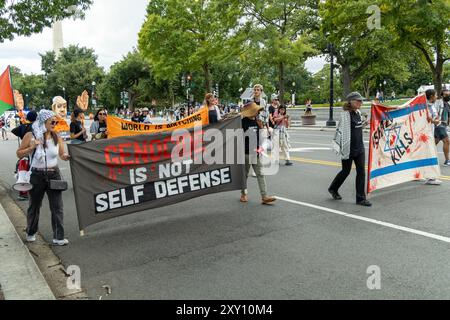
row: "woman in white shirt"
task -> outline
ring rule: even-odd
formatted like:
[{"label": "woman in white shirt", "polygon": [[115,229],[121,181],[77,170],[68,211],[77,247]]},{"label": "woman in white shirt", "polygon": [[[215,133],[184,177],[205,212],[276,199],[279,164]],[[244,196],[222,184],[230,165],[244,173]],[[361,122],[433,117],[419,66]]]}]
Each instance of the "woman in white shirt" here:
[{"label": "woman in white shirt", "polygon": [[31,157],[31,176],[30,183],[34,186],[30,193],[30,205],[27,214],[27,242],[35,242],[38,229],[40,210],[45,193],[47,193],[50,205],[53,234],[53,245],[62,246],[68,245],[69,241],[64,238],[63,210],[62,191],[50,189],[50,180],[62,180],[58,164],[58,155],[62,161],[68,161],[71,157],[65,153],[64,143],[54,130],[58,120],[52,111],[43,110],[39,113],[37,121],[33,125],[33,131],[26,134],[19,149],[17,151],[17,156],[21,159],[27,156]]}]

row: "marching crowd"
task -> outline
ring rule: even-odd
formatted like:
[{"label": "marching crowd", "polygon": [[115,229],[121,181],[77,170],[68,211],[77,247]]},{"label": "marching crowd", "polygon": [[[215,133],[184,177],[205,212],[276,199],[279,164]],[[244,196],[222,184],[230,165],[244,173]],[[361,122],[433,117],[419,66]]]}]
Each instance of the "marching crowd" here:
[{"label": "marching crowd", "polygon": [[[74,145],[90,141],[108,138],[107,120],[108,114],[106,109],[98,109],[89,130],[90,138],[85,127],[85,116],[83,108],[76,108],[71,115],[70,127],[65,121],[67,114],[67,102],[61,97],[54,97],[52,110],[31,111],[17,128],[12,131],[22,141],[16,155],[20,159],[27,159],[31,174],[30,179],[31,189],[20,193],[20,200],[30,199],[30,203],[27,215],[27,242],[36,242],[41,204],[46,193],[50,204],[54,245],[63,246],[69,243],[64,234],[64,226],[62,194],[67,188],[67,184],[63,179],[58,164],[58,158],[66,162],[71,158],[65,151],[65,141],[70,140]],[[281,105],[277,95],[272,95],[270,105],[262,97],[263,85],[256,85],[253,90],[253,97],[241,108],[240,113],[245,134],[245,164],[246,180],[250,174],[257,178],[262,204],[269,205],[275,202],[276,198],[268,194],[261,157],[267,147],[265,143],[275,137],[279,140],[280,149],[284,157],[286,166],[291,166],[289,134],[290,119],[285,106]],[[364,98],[355,91],[347,97],[334,140],[339,146],[338,152],[342,161],[342,170],[333,181],[328,190],[334,200],[342,200],[339,190],[350,174],[353,162],[356,166],[357,175],[356,182],[356,204],[367,207],[373,206],[367,199],[365,187],[365,149],[363,135],[363,128],[368,125],[368,120],[363,118],[360,111]],[[445,166],[450,166],[449,153],[450,143],[447,128],[450,124],[450,90],[444,89],[440,100],[434,90],[428,90],[426,94],[428,105],[429,122],[433,132],[436,144],[444,142]],[[210,124],[220,122],[226,115],[224,108],[219,107],[217,98],[209,92],[205,97],[203,108],[207,108]],[[131,121],[143,123],[152,123],[152,114],[148,108],[130,113]],[[187,110],[183,108],[177,113],[171,112],[167,120],[178,120],[197,112],[193,106]],[[248,190],[244,188],[241,192],[240,202],[248,203]],[[257,148],[250,147],[251,135],[256,135]],[[427,179],[426,184],[438,185],[442,183],[436,179]],[[3,138],[8,138],[3,135],[6,121],[0,119]],[[60,134],[66,130],[67,136]]]}]

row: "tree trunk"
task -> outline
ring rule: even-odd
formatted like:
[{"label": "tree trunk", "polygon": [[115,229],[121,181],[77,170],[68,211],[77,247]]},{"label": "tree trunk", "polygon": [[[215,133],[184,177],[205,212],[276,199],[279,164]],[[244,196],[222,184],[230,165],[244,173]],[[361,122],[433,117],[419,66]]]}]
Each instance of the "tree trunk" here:
[{"label": "tree trunk", "polygon": [[343,98],[347,97],[351,92],[352,90],[352,81],[350,67],[349,65],[342,65],[343,86],[343,92],[344,96]]},{"label": "tree trunk", "polygon": [[168,87],[169,95],[169,99],[171,100],[172,104],[172,108],[174,108],[175,104],[175,96],[173,88],[173,82],[171,81],[169,81],[169,89]]},{"label": "tree trunk", "polygon": [[285,88],[284,86],[285,80],[284,76],[285,72],[285,67],[283,62],[282,61],[279,65],[279,99],[280,105],[284,105],[284,98]]},{"label": "tree trunk", "polygon": [[205,88],[208,93],[212,91],[211,78],[210,67],[208,63],[205,63],[203,66],[204,75],[205,81]]},{"label": "tree trunk", "polygon": [[139,96],[135,91],[131,90],[128,91],[129,99],[129,106],[130,110],[135,110],[135,102]]},{"label": "tree trunk", "polygon": [[364,89],[364,93],[367,100],[368,99],[369,101],[370,97],[370,81],[369,79],[365,79],[363,82]]},{"label": "tree trunk", "polygon": [[438,52],[437,57],[437,59],[435,71],[433,75],[433,79],[435,88],[437,95],[438,98],[442,97],[441,96],[442,91],[443,87],[443,71],[444,61],[442,57],[442,52]]},{"label": "tree trunk", "polygon": [[433,76],[433,80],[436,92],[438,97],[442,96],[441,95],[443,84],[443,68],[444,64],[443,51],[442,46],[438,43],[435,49],[436,51],[436,65],[434,64],[433,57],[429,55],[425,48],[413,43],[413,44],[420,52],[425,58],[429,66]]}]

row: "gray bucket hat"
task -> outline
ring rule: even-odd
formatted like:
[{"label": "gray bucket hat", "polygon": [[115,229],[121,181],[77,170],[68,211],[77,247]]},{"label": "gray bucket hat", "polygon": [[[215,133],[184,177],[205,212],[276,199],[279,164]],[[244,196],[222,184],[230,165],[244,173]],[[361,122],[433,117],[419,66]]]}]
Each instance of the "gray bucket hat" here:
[{"label": "gray bucket hat", "polygon": [[360,101],[364,101],[364,97],[358,92],[353,92],[349,94],[346,99],[347,101],[351,101],[355,100]]}]

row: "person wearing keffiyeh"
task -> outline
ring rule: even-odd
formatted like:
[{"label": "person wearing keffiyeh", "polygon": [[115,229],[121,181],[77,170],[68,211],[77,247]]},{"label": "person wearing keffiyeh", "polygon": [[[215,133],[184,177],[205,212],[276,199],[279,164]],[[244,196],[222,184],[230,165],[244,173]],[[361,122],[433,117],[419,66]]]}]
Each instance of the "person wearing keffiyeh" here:
[{"label": "person wearing keffiyeh", "polygon": [[54,112],[47,110],[43,110],[39,112],[38,117],[34,124],[32,125],[32,129],[34,136],[35,140],[37,140],[41,143],[36,147],[35,155],[34,153],[33,161],[35,159],[39,161],[44,159],[45,153],[43,146],[44,144],[44,136],[47,131],[45,124],[48,120],[55,116]]},{"label": "person wearing keffiyeh", "polygon": [[358,92],[354,92],[347,97],[347,101],[344,106],[344,110],[341,115],[341,120],[338,126],[337,132],[340,132],[340,141],[337,142],[341,147],[340,154],[342,162],[342,171],[336,177],[328,190],[334,200],[343,200],[339,193],[340,188],[351,173],[352,165],[354,161],[357,170],[356,187],[356,203],[361,206],[370,207],[373,205],[366,199],[365,182],[365,149],[363,135],[363,129],[367,124],[362,118],[360,110],[363,103],[363,97]]},{"label": "person wearing keffiyeh", "polygon": [[50,180],[62,180],[61,174],[58,165],[58,155],[61,160],[67,161],[71,158],[65,151],[64,143],[55,130],[58,120],[56,116],[52,111],[43,110],[39,112],[37,119],[32,127],[32,132],[27,133],[24,137],[21,145],[17,151],[17,157],[21,159],[28,156],[31,158],[31,173],[30,182],[33,187],[30,192],[30,205],[27,212],[27,242],[35,242],[38,229],[40,211],[43,198],[47,194],[50,206],[53,232],[53,245],[64,246],[68,244],[68,240],[64,238],[64,217],[62,195],[62,191],[50,189]]}]

